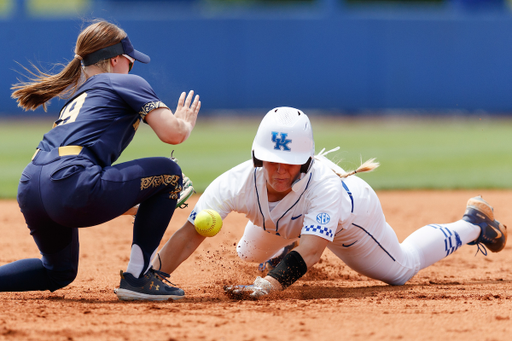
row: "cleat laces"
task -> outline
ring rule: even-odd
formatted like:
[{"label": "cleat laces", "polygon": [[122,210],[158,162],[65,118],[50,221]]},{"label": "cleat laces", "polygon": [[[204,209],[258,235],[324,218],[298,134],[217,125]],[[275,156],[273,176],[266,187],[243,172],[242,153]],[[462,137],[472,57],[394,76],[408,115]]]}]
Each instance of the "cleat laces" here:
[{"label": "cleat laces", "polygon": [[487,256],[487,250],[484,244],[480,242],[479,243],[475,243],[476,247],[477,245],[477,250],[475,254],[475,258],[477,256],[479,252],[483,254],[485,256]]},{"label": "cleat laces", "polygon": [[171,281],[167,279],[170,278],[170,274],[168,274],[162,271],[151,268],[150,271],[152,271],[162,282],[166,282],[170,284],[172,286],[177,286],[171,282]]}]

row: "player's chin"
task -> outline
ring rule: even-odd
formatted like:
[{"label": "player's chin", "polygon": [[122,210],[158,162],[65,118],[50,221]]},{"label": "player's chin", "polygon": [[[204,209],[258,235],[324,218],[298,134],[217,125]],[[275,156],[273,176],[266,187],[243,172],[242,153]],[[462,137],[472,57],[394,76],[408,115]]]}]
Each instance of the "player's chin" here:
[{"label": "player's chin", "polygon": [[274,179],[272,185],[273,189],[278,192],[285,192],[291,189],[291,183],[289,179]]}]

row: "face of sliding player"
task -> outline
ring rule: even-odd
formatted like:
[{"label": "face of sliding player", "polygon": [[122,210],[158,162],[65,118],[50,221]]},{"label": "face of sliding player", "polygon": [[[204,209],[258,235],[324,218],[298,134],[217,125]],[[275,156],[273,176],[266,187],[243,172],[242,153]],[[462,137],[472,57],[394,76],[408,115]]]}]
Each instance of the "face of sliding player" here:
[{"label": "face of sliding player", "polygon": [[255,137],[252,148],[253,160],[255,167],[263,167],[264,172],[267,183],[269,198],[273,196],[283,197],[291,191],[291,187],[296,180],[300,177],[301,173],[307,173],[313,163],[314,151],[315,150],[312,130],[310,122],[307,116],[301,111],[297,109],[288,107],[279,107],[268,112],[261,122]]}]

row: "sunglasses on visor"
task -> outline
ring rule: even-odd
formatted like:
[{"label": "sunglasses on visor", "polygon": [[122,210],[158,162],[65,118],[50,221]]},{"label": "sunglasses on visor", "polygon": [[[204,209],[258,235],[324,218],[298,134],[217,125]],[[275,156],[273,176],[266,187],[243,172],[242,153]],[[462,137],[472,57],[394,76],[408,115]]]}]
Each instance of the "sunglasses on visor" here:
[{"label": "sunglasses on visor", "polygon": [[122,56],[124,56],[127,60],[128,58],[129,64],[129,73],[132,69],[135,61],[136,60],[131,57],[125,54],[122,54]]}]

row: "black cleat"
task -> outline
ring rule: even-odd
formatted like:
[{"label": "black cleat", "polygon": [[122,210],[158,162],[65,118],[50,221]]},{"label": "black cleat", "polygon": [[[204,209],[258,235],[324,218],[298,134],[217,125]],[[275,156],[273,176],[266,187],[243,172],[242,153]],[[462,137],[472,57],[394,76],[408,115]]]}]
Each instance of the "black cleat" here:
[{"label": "black cleat", "polygon": [[169,285],[165,283],[173,284],[166,279],[171,276],[167,274],[152,268],[147,271],[145,275],[140,278],[136,278],[130,273],[121,271],[121,278],[120,287],[114,290],[120,300],[149,300],[154,301],[177,300],[185,297],[185,293],[182,289]]},{"label": "black cleat", "polygon": [[[478,246],[483,245],[492,252],[500,252],[505,247],[507,239],[507,227],[496,220],[495,221],[493,209],[481,196],[477,196],[468,200],[467,207],[462,219],[475,225],[477,225],[481,228],[481,232],[479,236],[475,241],[468,243],[470,245],[476,245]],[[487,253],[482,251],[485,255]]]}]

